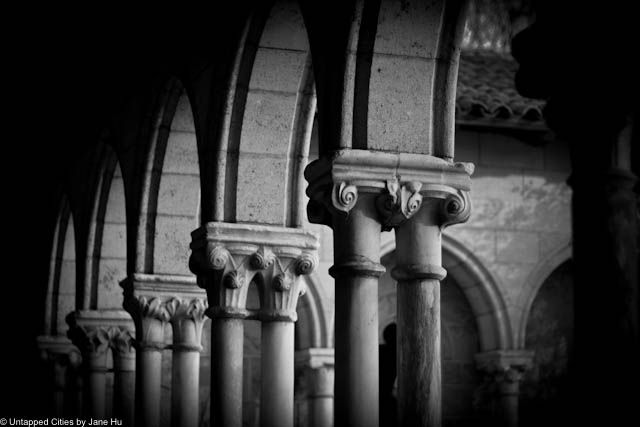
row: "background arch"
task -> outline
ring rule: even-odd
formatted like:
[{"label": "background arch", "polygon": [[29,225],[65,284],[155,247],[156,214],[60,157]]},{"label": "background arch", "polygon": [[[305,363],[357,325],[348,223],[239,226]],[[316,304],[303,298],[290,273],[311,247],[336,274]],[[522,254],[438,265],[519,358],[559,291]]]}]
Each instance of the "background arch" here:
[{"label": "background arch", "polygon": [[[453,277],[460,287],[471,307],[477,323],[481,352],[499,349],[511,349],[513,344],[512,329],[505,302],[494,277],[471,251],[449,235],[442,235],[442,262],[449,276]],[[381,255],[385,256],[395,250],[395,240],[391,239],[381,246]]]},{"label": "background arch", "polygon": [[569,238],[546,256],[529,275],[523,287],[521,303],[521,307],[523,307],[523,313],[517,331],[516,343],[518,348],[525,348],[526,328],[532,305],[540,289],[550,275],[561,265],[572,258],[572,244]]}]

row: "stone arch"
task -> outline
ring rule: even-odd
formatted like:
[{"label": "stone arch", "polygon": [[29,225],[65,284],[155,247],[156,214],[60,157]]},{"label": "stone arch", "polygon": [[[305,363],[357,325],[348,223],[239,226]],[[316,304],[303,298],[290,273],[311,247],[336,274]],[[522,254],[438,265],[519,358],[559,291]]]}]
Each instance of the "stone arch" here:
[{"label": "stone arch", "polygon": [[76,252],[75,229],[73,217],[67,197],[63,195],[58,212],[58,217],[55,228],[50,263],[49,277],[46,296],[44,326],[44,335],[63,335],[66,328],[65,318],[71,312],[75,310],[76,282]]},{"label": "stone arch", "polygon": [[[167,81],[159,98],[158,106],[153,120],[145,166],[143,174],[139,216],[138,221],[138,228],[136,232],[136,259],[135,272],[150,273],[154,271],[155,238],[159,191],[167,147],[171,134],[171,128],[184,90],[178,79],[172,78]],[[191,118],[191,127],[193,127],[193,118]]]},{"label": "stone arch", "polygon": [[525,348],[526,328],[532,305],[540,289],[550,275],[561,265],[572,258],[572,244],[570,238],[559,245],[544,258],[529,275],[524,285],[521,301],[521,305],[523,312],[517,331],[516,342],[518,348]]},{"label": "stone arch", "polygon": [[305,26],[298,4],[293,1],[276,1],[270,8],[258,7],[249,20],[237,52],[226,94],[226,104],[215,146],[214,159],[202,158],[209,155],[210,147],[204,147],[205,141],[200,141],[201,176],[205,177],[205,168],[215,168],[214,179],[202,178],[203,194],[212,193],[213,207],[202,205],[203,221],[258,223],[294,227],[302,226],[304,214],[302,196],[305,182],[302,174],[307,161],[315,104],[314,84]]},{"label": "stone arch", "polygon": [[115,152],[109,145],[105,145],[105,158],[100,171],[88,237],[87,252],[82,309],[120,309],[122,304],[122,291],[118,283],[127,276],[127,223],[125,185],[122,172]]},{"label": "stone arch", "polygon": [[327,323],[325,312],[322,301],[322,296],[319,292],[319,277],[315,272],[310,275],[304,277],[306,288],[306,293],[299,298],[297,311],[298,315],[298,320],[296,324],[295,339],[295,346],[296,350],[311,348],[333,347],[329,325]]},{"label": "stone arch", "polygon": [[[477,257],[467,248],[449,235],[442,235],[442,259],[443,265],[447,270],[447,274],[454,278],[463,292],[473,311],[478,328],[480,351],[487,351],[499,349],[511,349],[513,344],[512,330],[506,306],[496,280]],[[395,250],[395,241],[391,240],[383,244],[381,250],[381,255],[385,256]]]}]

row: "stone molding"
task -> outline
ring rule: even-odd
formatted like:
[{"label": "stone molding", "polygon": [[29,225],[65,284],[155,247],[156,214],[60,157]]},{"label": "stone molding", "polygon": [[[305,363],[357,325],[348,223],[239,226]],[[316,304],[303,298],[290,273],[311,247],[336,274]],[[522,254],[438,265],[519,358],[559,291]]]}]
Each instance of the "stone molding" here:
[{"label": "stone molding", "polygon": [[534,352],[529,350],[497,350],[488,352],[476,354],[475,358],[478,368],[490,376],[500,387],[501,394],[517,394],[519,383],[524,373],[532,367],[533,362]]},{"label": "stone molding", "polygon": [[136,323],[137,333],[137,346],[142,349],[155,350],[161,350],[167,347],[163,337],[163,327],[169,322],[173,328],[173,349],[181,351],[200,351],[202,330],[204,324],[207,305],[205,292],[197,286],[196,278],[188,276],[144,274],[140,273],[135,273],[120,283],[124,291],[124,307],[131,315]]},{"label": "stone molding", "polygon": [[310,163],[305,170],[305,176],[308,182],[307,193],[310,199],[307,210],[310,222],[332,226],[331,216],[349,213],[356,204],[360,194],[371,193],[378,195],[376,199],[376,206],[383,231],[389,231],[413,216],[420,208],[425,198],[441,199],[440,220],[441,228],[468,220],[471,208],[468,194],[471,186],[470,176],[474,170],[473,164],[460,162],[453,163],[438,157],[423,154],[391,153],[352,149],[341,149]]},{"label": "stone molding", "polygon": [[304,368],[308,379],[309,397],[316,398],[334,397],[334,372],[335,361],[333,348],[308,348],[308,349],[297,351],[295,355],[295,362],[297,367]]},{"label": "stone molding", "polygon": [[[300,276],[310,274],[318,265],[317,250],[319,245],[317,235],[300,229],[270,226],[211,222],[192,232],[190,268],[198,277],[198,284],[207,291],[209,306],[207,313],[208,317],[247,318],[258,319],[262,321],[297,321],[296,307],[298,298],[304,292],[304,283],[300,280]],[[245,308],[249,286],[253,282],[258,286],[261,307],[258,311]]]},{"label": "stone molding", "polygon": [[114,351],[114,363],[119,364],[116,360],[120,357],[127,358],[133,357],[133,345],[134,323],[129,314],[122,310],[78,310],[68,315],[66,320],[69,326],[68,336],[88,358],[91,368],[95,370],[106,369],[106,354],[108,350]]},{"label": "stone molding", "polygon": [[58,335],[54,336],[50,335],[44,335],[36,337],[37,346],[40,352],[40,356],[43,361],[66,366],[77,367],[81,365],[82,361],[82,356],[80,351],[76,345],[68,338],[63,336]]}]

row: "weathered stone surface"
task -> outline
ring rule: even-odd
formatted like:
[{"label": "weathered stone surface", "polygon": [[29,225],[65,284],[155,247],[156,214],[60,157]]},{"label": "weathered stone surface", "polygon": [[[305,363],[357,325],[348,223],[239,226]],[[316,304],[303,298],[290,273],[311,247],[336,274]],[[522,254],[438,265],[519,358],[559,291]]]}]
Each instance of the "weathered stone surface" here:
[{"label": "weathered stone surface", "polygon": [[290,137],[294,118],[291,113],[296,104],[297,98],[295,93],[289,94],[275,92],[253,91],[248,94],[241,137],[240,152],[245,153],[268,154],[274,156],[286,157],[289,151]]},{"label": "weathered stone surface", "polygon": [[172,131],[183,132],[194,132],[195,129],[191,107],[189,100],[185,91],[180,97],[178,102],[174,116],[171,123],[171,127]]},{"label": "weathered stone surface", "polygon": [[376,53],[382,53],[394,55],[411,56],[426,58],[435,58],[440,26],[440,15],[443,3],[433,3],[428,6],[418,1],[407,1],[405,2],[382,2],[378,19],[378,25],[374,49]]},{"label": "weathered stone surface", "polygon": [[161,274],[180,274],[191,275],[188,268],[188,263],[190,251],[189,246],[190,232],[198,225],[195,216],[190,217],[157,216],[156,221],[156,232],[154,258],[154,272]]},{"label": "weathered stone surface", "polygon": [[295,93],[298,91],[305,64],[307,53],[303,52],[280,49],[269,49],[259,48],[256,54],[253,71],[249,85],[250,90],[256,89],[260,90],[278,92]]},{"label": "weathered stone surface", "polygon": [[101,258],[111,258],[126,259],[126,225],[123,223],[104,223],[101,251]]},{"label": "weathered stone surface", "polygon": [[236,209],[238,221],[271,224],[284,224],[284,202],[283,197],[286,181],[287,161],[279,158],[253,157],[244,156],[239,163],[238,192]]},{"label": "weathered stone surface", "polygon": [[419,152],[426,153],[426,147],[430,139],[431,130],[429,116],[432,107],[429,102],[431,91],[428,78],[423,77],[431,74],[435,63],[424,59],[381,56],[375,56],[372,63],[369,100],[368,131],[368,149],[403,152]]},{"label": "weathered stone surface", "polygon": [[177,215],[189,217],[195,217],[199,201],[199,185],[200,183],[198,175],[185,175],[171,174],[167,173],[162,176],[158,195],[159,199],[157,210],[157,214],[164,214]]},{"label": "weathered stone surface", "polygon": [[119,285],[120,281],[126,277],[126,258],[119,259],[102,259],[100,263],[100,268],[97,287],[98,291],[97,309],[116,308],[122,308],[122,290]]},{"label": "weathered stone surface", "polygon": [[193,130],[189,131],[178,131],[173,129],[168,138],[166,148],[163,167],[163,175],[172,173],[193,175],[197,176],[199,173],[199,169],[197,153],[197,145],[196,136]]},{"label": "weathered stone surface", "polygon": [[508,231],[500,230],[496,232],[496,259],[498,262],[505,263],[511,262],[520,263],[535,264],[539,258],[539,252],[538,235],[537,233],[517,231]]}]

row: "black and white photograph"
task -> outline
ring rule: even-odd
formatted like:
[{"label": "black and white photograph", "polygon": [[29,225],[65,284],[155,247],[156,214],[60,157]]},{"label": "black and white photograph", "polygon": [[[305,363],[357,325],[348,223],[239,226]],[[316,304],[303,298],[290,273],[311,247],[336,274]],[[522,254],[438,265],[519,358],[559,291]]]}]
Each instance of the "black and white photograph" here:
[{"label": "black and white photograph", "polygon": [[199,5],[23,5],[20,12],[7,11],[6,91],[3,154],[2,356],[0,360],[0,426],[267,427],[495,427],[640,426],[639,182],[640,170],[640,16],[631,1],[587,2],[540,0],[222,0]]}]

